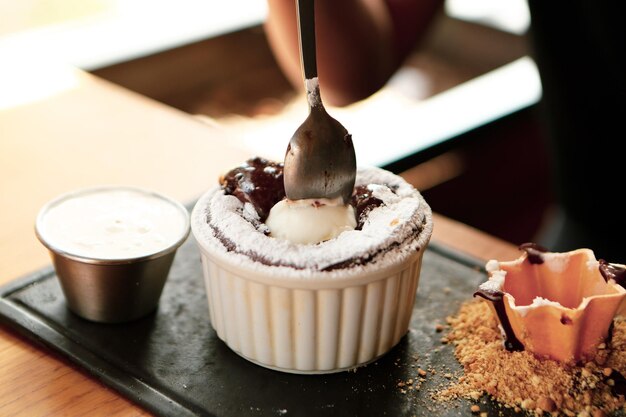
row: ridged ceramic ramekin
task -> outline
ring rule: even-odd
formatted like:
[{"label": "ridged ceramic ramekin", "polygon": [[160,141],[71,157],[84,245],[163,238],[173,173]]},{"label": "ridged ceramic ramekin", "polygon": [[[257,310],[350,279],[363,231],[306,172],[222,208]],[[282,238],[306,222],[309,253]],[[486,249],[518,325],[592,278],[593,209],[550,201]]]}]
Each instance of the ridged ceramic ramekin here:
[{"label": "ridged ceramic ramekin", "polygon": [[192,215],[192,230],[200,248],[211,322],[218,335],[230,348],[243,357],[264,367],[291,373],[330,373],[350,369],[370,362],[389,351],[407,332],[412,312],[419,279],[423,253],[432,234],[432,216],[427,204],[424,226],[416,237],[415,249],[405,256],[352,268],[337,269],[330,271],[304,271],[291,268],[270,266],[254,262],[244,255],[227,251],[210,232],[203,209],[207,205],[206,194],[196,206]]}]

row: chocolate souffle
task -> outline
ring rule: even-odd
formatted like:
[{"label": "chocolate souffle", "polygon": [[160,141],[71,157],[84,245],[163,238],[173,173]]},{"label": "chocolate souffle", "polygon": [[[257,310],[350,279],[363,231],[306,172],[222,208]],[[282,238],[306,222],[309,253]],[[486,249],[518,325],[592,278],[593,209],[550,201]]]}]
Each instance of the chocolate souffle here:
[{"label": "chocolate souffle", "polygon": [[[418,191],[398,176],[377,168],[359,169],[351,201],[357,220],[356,229],[341,232],[337,237],[318,243],[303,244],[273,237],[265,221],[274,205],[285,198],[282,164],[255,157],[224,175],[217,186],[207,192],[197,203],[192,216],[192,229],[201,251],[211,322],[219,337],[241,356],[265,367],[294,373],[318,373],[335,372],[356,367],[376,359],[397,344],[408,329],[419,278],[422,256],[431,236],[433,224],[431,210]],[[325,202],[311,201],[314,207]]]}]

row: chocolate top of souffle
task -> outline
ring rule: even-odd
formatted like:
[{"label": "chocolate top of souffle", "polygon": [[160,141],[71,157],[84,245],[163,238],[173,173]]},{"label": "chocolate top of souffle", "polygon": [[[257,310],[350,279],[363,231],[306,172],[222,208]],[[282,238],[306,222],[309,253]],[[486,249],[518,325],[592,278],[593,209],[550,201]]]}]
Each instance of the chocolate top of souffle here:
[{"label": "chocolate top of souffle", "polygon": [[351,202],[355,209],[357,220],[357,230],[344,232],[334,239],[316,244],[298,244],[269,236],[269,230],[263,222],[267,217],[272,206],[285,197],[282,173],[283,165],[255,157],[220,178],[221,186],[213,189],[203,196],[195,210],[201,210],[195,232],[202,242],[220,251],[227,252],[240,258],[238,262],[254,267],[273,267],[315,271],[331,271],[339,269],[381,267],[385,264],[398,262],[414,254],[426,245],[432,230],[431,210],[418,191],[401,178],[389,172],[376,168],[359,169]]}]

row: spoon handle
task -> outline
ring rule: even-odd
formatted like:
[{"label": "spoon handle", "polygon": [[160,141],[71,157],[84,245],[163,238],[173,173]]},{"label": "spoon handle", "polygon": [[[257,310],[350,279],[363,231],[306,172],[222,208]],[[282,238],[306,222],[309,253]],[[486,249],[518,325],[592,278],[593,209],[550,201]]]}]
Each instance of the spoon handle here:
[{"label": "spoon handle", "polygon": [[298,23],[301,61],[305,79],[308,80],[317,77],[316,50],[315,27],[314,0],[297,0]]}]

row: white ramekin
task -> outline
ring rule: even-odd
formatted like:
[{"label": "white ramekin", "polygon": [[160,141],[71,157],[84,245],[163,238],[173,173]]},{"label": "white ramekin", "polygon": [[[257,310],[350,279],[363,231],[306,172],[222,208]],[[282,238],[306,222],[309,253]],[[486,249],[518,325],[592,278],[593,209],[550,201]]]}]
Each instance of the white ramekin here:
[{"label": "white ramekin", "polygon": [[245,255],[225,251],[212,234],[206,220],[205,208],[212,193],[208,192],[199,200],[192,214],[192,229],[200,250],[208,300],[211,323],[219,338],[241,356],[264,367],[291,373],[327,373],[343,371],[371,362],[390,350],[407,332],[413,308],[420,273],[422,257],[432,232],[432,214],[424,201],[426,211],[424,229],[416,236],[418,249],[397,262],[381,262],[382,267],[350,268],[327,271],[307,271],[306,277],[295,276],[293,268],[262,265],[250,266],[251,262]]}]

